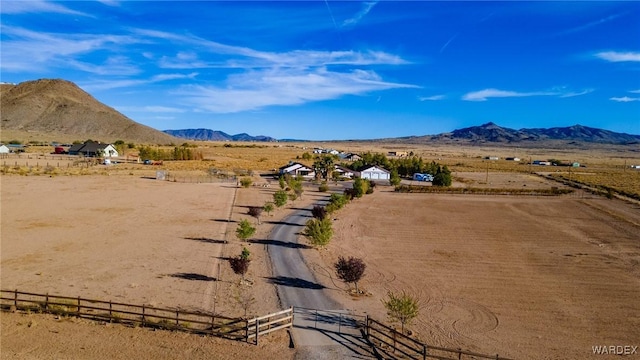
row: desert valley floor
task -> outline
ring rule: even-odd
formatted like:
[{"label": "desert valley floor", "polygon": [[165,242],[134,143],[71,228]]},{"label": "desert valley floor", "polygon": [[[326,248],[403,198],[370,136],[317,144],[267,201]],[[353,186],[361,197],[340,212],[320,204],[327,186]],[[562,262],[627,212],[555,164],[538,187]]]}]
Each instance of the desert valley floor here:
[{"label": "desert valley floor", "polygon": [[[390,187],[378,187],[375,193],[354,201],[334,215],[334,238],[326,250],[304,249],[305,255],[317,278],[345,308],[387,322],[382,300],[389,291],[406,291],[419,297],[422,306],[418,319],[410,326],[415,336],[431,345],[463,348],[520,359],[593,359],[592,345],[640,345],[640,206],[582,194],[555,197],[409,194],[394,193]],[[2,288],[189,309],[204,309],[239,317],[243,313],[234,298],[238,290],[237,278],[223,259],[238,254],[243,246],[233,235],[237,221],[247,218],[247,206],[264,204],[276,189],[263,187],[237,188],[235,183],[184,184],[123,175],[117,176],[1,176],[2,234],[1,274]],[[111,336],[120,350],[118,358],[140,358],[211,357],[210,351],[220,350],[214,358],[293,357],[282,335],[276,335],[258,348],[195,336],[88,324],[82,321],[54,319],[46,315],[2,314],[2,358],[112,358],[102,343],[78,337],[75,342],[56,341],[73,328],[83,329],[89,337]],[[261,239],[266,239],[272,226],[294,208],[314,203],[327,197],[309,185],[300,201],[263,218],[253,242],[246,243],[254,257],[249,273],[256,301],[249,313],[260,315],[280,308],[273,285],[267,281],[271,266]],[[360,284],[368,296],[351,297],[345,284],[336,279],[331,265],[340,255],[363,257],[368,269]],[[36,336],[41,343],[29,342]],[[129,340],[132,348],[123,350]]]}]

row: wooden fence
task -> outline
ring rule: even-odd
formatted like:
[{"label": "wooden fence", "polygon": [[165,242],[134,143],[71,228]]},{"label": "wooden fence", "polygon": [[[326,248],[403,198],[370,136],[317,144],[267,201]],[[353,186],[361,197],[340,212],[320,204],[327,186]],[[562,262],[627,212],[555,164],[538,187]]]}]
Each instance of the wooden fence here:
[{"label": "wooden fence", "polygon": [[476,353],[459,349],[455,349],[432,346],[423,343],[399,332],[393,328],[379,322],[369,317],[366,320],[365,332],[367,339],[374,347],[377,353],[383,357],[389,359],[403,358],[418,359],[456,360],[469,359],[481,359],[512,360],[507,358],[496,355],[489,355]]},{"label": "wooden fence", "polygon": [[[231,339],[248,341],[250,321],[243,319],[227,317],[212,313],[188,311],[177,309],[161,308],[144,305],[137,305],[115,302],[56,295],[32,293],[15,290],[1,290],[0,305],[3,310],[12,309],[72,316],[114,323],[121,323],[130,325],[183,331],[192,333],[209,335]],[[268,332],[261,331],[260,335]]]},{"label": "wooden fence", "polygon": [[256,346],[259,340],[259,336],[265,335],[274,331],[287,328],[291,328],[293,325],[294,311],[293,307],[288,309],[252,319],[247,321],[246,339],[248,341],[254,337]]}]

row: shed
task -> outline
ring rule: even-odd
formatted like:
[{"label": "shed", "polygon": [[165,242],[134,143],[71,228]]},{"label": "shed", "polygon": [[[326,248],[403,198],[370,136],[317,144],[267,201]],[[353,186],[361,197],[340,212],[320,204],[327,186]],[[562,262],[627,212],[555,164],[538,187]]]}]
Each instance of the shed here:
[{"label": "shed", "polygon": [[11,151],[10,150],[6,145],[2,144],[0,144],[0,154],[7,154]]}]

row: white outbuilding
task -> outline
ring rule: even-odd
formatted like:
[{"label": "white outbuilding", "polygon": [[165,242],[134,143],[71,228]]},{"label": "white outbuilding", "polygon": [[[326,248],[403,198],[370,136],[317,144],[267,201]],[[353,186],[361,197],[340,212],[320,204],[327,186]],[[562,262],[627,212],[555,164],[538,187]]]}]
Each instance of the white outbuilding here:
[{"label": "white outbuilding", "polygon": [[368,166],[360,171],[360,178],[364,179],[375,180],[390,180],[390,172],[382,167],[376,166]]}]

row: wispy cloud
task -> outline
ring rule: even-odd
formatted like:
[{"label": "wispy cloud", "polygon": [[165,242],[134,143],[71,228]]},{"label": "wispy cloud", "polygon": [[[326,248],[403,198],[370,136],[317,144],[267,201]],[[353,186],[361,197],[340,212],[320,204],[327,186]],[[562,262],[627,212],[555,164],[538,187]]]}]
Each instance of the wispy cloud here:
[{"label": "wispy cloud", "polygon": [[120,88],[140,86],[165,81],[179,79],[190,79],[194,78],[199,74],[194,72],[189,74],[159,74],[147,79],[111,79],[82,83],[80,85],[85,91],[100,91]]},{"label": "wispy cloud", "polygon": [[614,62],[640,62],[640,52],[625,52],[609,51],[604,52],[600,52],[595,54],[596,57],[607,61]]},{"label": "wispy cloud", "polygon": [[562,87],[546,91],[521,92],[515,91],[503,90],[492,88],[485,89],[478,91],[468,93],[462,96],[462,99],[468,101],[486,101],[490,98],[528,97],[537,96],[556,96],[562,98],[567,98],[585,95],[595,91],[592,89],[587,89],[579,91],[569,91]]},{"label": "wispy cloud", "polygon": [[490,98],[522,97],[539,96],[554,96],[560,94],[556,92],[543,91],[533,92],[521,92],[501,90],[492,88],[482,90],[468,93],[463,95],[462,99],[468,101],[486,101]]},{"label": "wispy cloud", "polygon": [[2,43],[2,51],[1,55],[3,71],[41,71],[58,67],[62,67],[67,69],[71,67],[79,70],[104,74],[110,74],[108,68],[112,67],[114,74],[128,74],[135,73],[137,66],[133,64],[126,65],[129,69],[125,69],[123,57],[111,57],[102,65],[90,65],[76,59],[78,56],[96,51],[108,51],[121,46],[140,42],[131,36],[121,35],[99,34],[64,34],[37,32],[17,27],[1,26],[0,30],[6,38]]},{"label": "wispy cloud", "polygon": [[631,92],[629,93],[640,94],[640,89],[636,90],[632,90],[628,92]]},{"label": "wispy cloud", "polygon": [[29,1],[3,1],[0,7],[0,13],[5,14],[35,13],[55,13],[72,15],[91,16],[88,14],[73,10],[58,3],[48,1],[36,0]]},{"label": "wispy cloud", "polygon": [[569,92],[559,95],[561,98],[565,98],[574,97],[585,95],[593,92],[595,90],[593,89],[585,89],[585,90],[574,92]]},{"label": "wispy cloud", "polygon": [[118,107],[118,110],[126,112],[147,113],[184,113],[188,111],[180,108],[172,107],[160,106],[156,106],[150,105],[152,106],[144,106],[140,107],[134,106],[122,106]]},{"label": "wispy cloud", "polygon": [[342,24],[342,27],[347,27],[356,25],[359,22],[370,12],[377,3],[377,1],[374,1],[370,2],[363,2],[362,7],[362,9],[353,17],[344,21]]},{"label": "wispy cloud", "polygon": [[572,28],[559,33],[559,35],[565,35],[584,31],[596,26],[612,21],[621,16],[627,13],[620,13],[601,18],[591,22]]},{"label": "wispy cloud", "polygon": [[310,71],[306,71],[286,69],[274,69],[255,71],[228,77],[225,87],[208,86],[186,86],[176,93],[202,110],[218,113],[229,113],[261,109],[268,106],[279,105],[297,105],[312,101],[320,101],[334,99],[347,95],[361,95],[369,92],[399,88],[414,88],[418,86],[407,84],[384,82],[374,71],[356,70],[349,72],[333,72],[323,68]]},{"label": "wispy cloud", "polygon": [[618,102],[631,102],[640,101],[640,98],[634,98],[626,96],[622,97],[614,97],[610,98],[610,100]]},{"label": "wispy cloud", "polygon": [[422,97],[418,97],[418,100],[421,101],[437,101],[445,99],[447,97],[444,95],[432,95],[434,96]]}]

